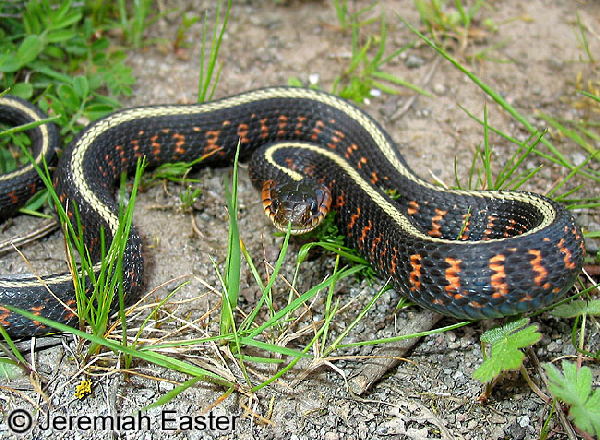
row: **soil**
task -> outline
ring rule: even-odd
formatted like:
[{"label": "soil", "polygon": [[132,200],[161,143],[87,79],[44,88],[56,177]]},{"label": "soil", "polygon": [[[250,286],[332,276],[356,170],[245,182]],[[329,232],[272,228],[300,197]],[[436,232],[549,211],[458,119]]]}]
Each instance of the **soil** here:
[{"label": "soil", "polygon": [[[496,385],[486,403],[478,399],[484,387],[471,376],[483,360],[479,335],[500,321],[486,321],[417,340],[398,365],[359,397],[349,391],[348,381],[376,350],[370,346],[337,350],[315,369],[305,359],[274,383],[249,394],[244,376],[228,351],[214,344],[166,350],[165,354],[222,373],[240,386],[226,397],[224,387],[200,381],[163,406],[148,410],[150,430],[122,427],[114,432],[98,430],[42,429],[47,418],[39,409],[63,416],[120,414],[127,416],[164,396],[190,377],[137,360],[128,375],[109,352],[88,367],[80,354],[86,351],[71,337],[38,338],[39,350],[26,356],[43,380],[43,393],[25,377],[4,384],[0,392],[2,412],[25,407],[39,424],[24,438],[70,438],[291,439],[537,439],[552,409],[517,372],[509,372]],[[578,35],[576,11],[585,28],[591,55],[600,54],[600,5],[599,1],[499,0],[485,2],[473,24],[466,48],[459,39],[447,38],[451,53],[529,119],[533,125],[542,129],[547,124],[535,115],[539,111],[557,118],[591,118],[587,108],[578,108],[575,84],[599,80],[598,65],[590,63]],[[378,16],[385,13],[387,28],[386,54],[408,45],[412,46],[385,65],[384,70],[430,92],[429,98],[399,86],[397,95],[372,96],[362,106],[393,136],[412,169],[425,178],[454,184],[454,159],[460,180],[465,183],[474,152],[484,141],[483,127],[468,116],[462,107],[482,119],[486,107],[490,125],[522,141],[530,134],[465,76],[411,33],[397,15],[425,31],[413,1],[394,0],[377,5],[361,17],[377,19],[359,30],[361,41],[379,32]],[[186,280],[142,334],[143,341],[156,340],[186,322],[192,322],[170,339],[190,339],[217,333],[218,325],[219,280],[209,257],[214,258],[222,270],[227,248],[227,215],[223,181],[229,170],[205,169],[197,173],[203,193],[191,211],[177,211],[182,187],[172,184],[150,186],[138,197],[134,221],[145,244],[147,296],[131,318],[129,328],[139,327],[153,306]],[[330,90],[337,76],[349,67],[353,36],[340,28],[333,2],[261,0],[233,3],[219,58],[222,66],[215,98],[259,87],[286,84],[291,77]],[[202,26],[194,25],[185,34],[183,47],[175,52],[172,46],[183,12],[202,17],[206,9],[209,23],[214,23],[215,1],[172,0],[161,6],[166,14],[147,29],[147,36],[156,43],[129,53],[128,60],[138,81],[126,106],[196,102]],[[243,168],[239,187],[240,229],[243,241],[264,276],[265,266],[276,261],[282,241],[262,213],[259,198]],[[349,343],[392,336],[424,315],[417,307],[395,312],[399,294],[388,290],[348,338]],[[535,318],[543,337],[531,350],[542,363],[577,356],[570,340],[573,322],[545,314]],[[331,324],[332,339],[350,323],[383,283],[352,278],[337,284],[334,299],[343,310]],[[64,271],[62,236],[56,234],[22,249],[38,272]],[[533,154],[524,163],[525,168],[543,167],[522,189],[545,193],[564,177],[564,170]],[[319,283],[334,270],[335,257],[322,252],[303,265],[298,284],[301,292]],[[244,267],[238,316],[251,310],[260,294],[249,269]],[[160,418],[196,415],[214,426],[196,425],[191,429],[159,429]],[[578,165],[587,155],[571,142],[551,130],[548,137],[570,161]],[[515,145],[491,133],[494,166],[499,169],[514,152]],[[253,386],[277,373],[279,364],[248,363],[248,374]],[[596,210],[575,211],[578,223],[587,230],[600,231],[600,218]],[[39,220],[21,215],[2,234],[7,237],[33,229]],[[287,346],[301,350],[313,337],[296,325],[287,336]],[[2,274],[29,271],[17,255],[6,255],[0,262]],[[303,242],[294,240],[282,273],[288,279],[293,279],[295,254]],[[552,416],[548,428],[554,440],[569,438],[557,415]],[[82,400],[73,397],[76,385],[85,377],[93,381],[92,393]],[[324,318],[325,292],[309,307],[314,321]],[[594,324],[586,335],[590,352],[600,349],[599,329]],[[530,355],[524,365],[532,379],[547,393]],[[274,303],[280,308],[287,300],[288,290],[282,282],[275,289]],[[236,417],[235,429],[216,429],[216,418]],[[599,387],[600,368],[586,361],[593,371],[593,387]],[[352,12],[370,5],[370,1],[348,1]],[[0,423],[0,438],[13,437],[5,423]],[[597,189],[587,186],[581,192],[598,197]],[[454,319],[443,318],[436,327],[452,324]],[[599,244],[589,240],[588,249],[595,252]],[[248,355],[265,355],[258,350]]]}]

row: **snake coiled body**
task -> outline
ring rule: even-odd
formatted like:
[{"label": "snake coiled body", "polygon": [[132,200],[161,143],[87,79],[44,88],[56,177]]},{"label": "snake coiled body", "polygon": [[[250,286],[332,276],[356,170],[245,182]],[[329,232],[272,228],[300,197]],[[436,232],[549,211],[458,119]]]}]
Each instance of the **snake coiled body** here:
[{"label": "snake coiled body", "polygon": [[[456,318],[473,319],[500,317],[539,309],[556,301],[570,289],[579,273],[585,252],[582,234],[565,207],[537,194],[525,192],[445,190],[421,179],[410,170],[390,136],[367,113],[344,100],[322,92],[299,88],[278,87],[256,90],[205,104],[140,107],[118,111],[87,126],[68,146],[59,161],[54,178],[56,191],[64,202],[76,203],[84,226],[84,239],[93,255],[99,254],[99,230],[103,227],[110,241],[118,225],[118,206],[113,194],[113,184],[122,171],[134,169],[138,157],[145,157],[150,166],[172,161],[190,161],[205,155],[203,166],[230,165],[239,141],[242,158],[252,156],[251,177],[259,189],[265,181],[309,178],[330,188],[337,223],[348,244],[358,250],[384,278],[390,278],[398,291],[419,305]],[[43,277],[54,296],[33,276],[0,276],[0,323],[13,336],[23,337],[47,333],[50,329],[7,310],[3,305],[15,305],[70,324],[76,323],[74,294],[70,274]],[[125,291],[136,291],[142,284],[143,266],[140,235],[132,228],[125,251],[123,277]],[[7,98],[0,98],[0,108],[11,105]],[[10,206],[17,204],[13,195]]]}]

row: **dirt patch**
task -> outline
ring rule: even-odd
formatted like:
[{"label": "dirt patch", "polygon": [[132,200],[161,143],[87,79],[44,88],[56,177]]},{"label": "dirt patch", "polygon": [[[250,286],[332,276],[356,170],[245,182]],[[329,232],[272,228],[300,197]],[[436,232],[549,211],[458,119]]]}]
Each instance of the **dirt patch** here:
[{"label": "dirt patch", "polygon": [[[310,373],[303,382],[294,382],[309,362],[301,362],[279,381],[248,396],[235,392],[211,410],[214,417],[240,416],[234,430],[177,429],[157,431],[165,408],[181,415],[199,416],[223,395],[224,388],[200,382],[164,407],[147,412],[153,432],[130,430],[126,438],[195,438],[330,439],[506,439],[537,438],[550,410],[517,373],[507,375],[495,389],[486,406],[476,401],[483,388],[471,375],[482,362],[479,335],[494,323],[481,322],[450,332],[421,339],[401,364],[363,396],[348,393],[345,379],[365,361],[351,357],[373,354],[372,348],[355,348],[333,353],[342,357]],[[547,125],[533,116],[537,110],[565,119],[583,116],[569,104],[578,75],[598,81],[598,68],[581,60],[587,57],[575,33],[576,10],[587,27],[591,54],[600,54],[600,3],[592,1],[488,1],[473,28],[481,30],[480,44],[473,42],[456,56],[539,128]],[[336,76],[348,68],[352,35],[339,29],[334,7],[326,2],[292,1],[284,5],[268,0],[234,4],[220,55],[223,67],[215,97],[234,94],[254,88],[287,83],[292,76],[306,83],[315,78],[324,90],[330,90]],[[201,171],[203,194],[191,215],[163,207],[177,205],[181,188],[172,185],[152,187],[139,196],[134,221],[145,242],[147,291],[183,275],[189,281],[170,302],[167,319],[197,320],[218,303],[218,296],[208,286],[220,286],[209,255],[221,264],[225,258],[227,242],[225,197],[222,182],[227,170]],[[405,113],[401,110],[414,93],[402,88],[397,96],[372,97],[363,107],[395,138],[411,168],[428,180],[432,176],[453,185],[455,156],[459,175],[464,183],[474,151],[483,141],[483,129],[460,106],[481,118],[486,105],[491,125],[521,140],[530,135],[465,76],[446,62],[438,63],[426,88],[433,97],[419,96]],[[72,339],[57,340],[59,345],[39,352],[34,362],[38,371],[47,381],[44,391],[55,414],[127,414],[154,402],[187,378],[179,374],[140,363],[128,379],[109,361],[106,370],[95,370],[93,393],[81,402],[72,396],[84,368]],[[161,42],[173,40],[182,12],[215,14],[214,2],[177,2],[167,6],[176,8],[148,30],[149,37],[158,39],[159,45],[131,52],[127,58],[138,79],[129,106],[196,101],[201,34],[199,25],[189,30],[183,55],[164,50]],[[415,41],[416,45],[388,64],[386,71],[420,86],[438,58],[395,17],[397,13],[415,26],[420,20],[412,1],[387,1],[366,14],[376,18],[385,10],[389,52]],[[240,185],[240,226],[243,242],[257,261],[275,262],[281,242],[262,213],[259,198],[243,170]],[[420,318],[418,309],[393,313],[399,296],[392,291],[385,293],[350,339],[356,341],[395,335],[402,322]],[[576,354],[570,340],[572,322],[543,315],[537,319],[544,338],[533,349],[542,362]],[[337,287],[340,306],[351,305],[332,325],[331,334],[340,333],[380,286],[352,279]],[[62,238],[57,234],[24,250],[40,273],[64,270]],[[538,156],[531,156],[526,167],[544,166],[524,189],[545,193],[565,171]],[[216,345],[186,354],[201,366],[206,362],[245,383],[242,374]],[[318,283],[334,268],[333,256],[322,254],[304,268],[299,285],[305,289]],[[247,267],[243,275],[241,310],[249,311],[259,294]],[[492,134],[495,164],[502,165],[515,146]],[[565,139],[554,137],[552,142],[575,164],[583,153]],[[590,230],[600,230],[597,211],[577,211],[578,223]],[[2,273],[16,273],[28,270],[14,255],[0,260]],[[19,394],[0,391],[7,409],[30,407]],[[11,385],[40,405],[46,404],[25,379]],[[36,220],[21,217],[2,235],[10,236],[32,227]],[[65,433],[61,438],[108,438],[108,431]],[[250,372],[255,385],[278,369],[263,366]],[[147,304],[163,298],[180,282],[173,282],[148,296]],[[197,336],[214,329],[213,318],[197,322]],[[312,306],[313,320],[322,317],[324,299]],[[598,330],[588,336],[591,352],[599,348]],[[550,424],[558,439],[566,438],[555,416]],[[361,30],[361,37],[377,33],[378,22]],[[35,438],[55,438],[49,430],[35,429]],[[276,301],[285,302],[287,288],[278,286]],[[283,274],[293,277],[293,251]],[[354,11],[368,5],[367,1],[350,2]],[[497,26],[494,32],[481,23],[488,18]],[[12,434],[0,423],[0,436],[7,438]],[[484,57],[466,58],[496,47]],[[583,192],[598,195],[596,188],[587,187]],[[437,326],[453,323],[452,319],[443,319]],[[600,371],[593,366],[596,386]],[[532,364],[525,363],[537,382]],[[149,380],[143,376],[161,377],[161,381]],[[142,318],[133,318],[133,325],[139,325]]]}]

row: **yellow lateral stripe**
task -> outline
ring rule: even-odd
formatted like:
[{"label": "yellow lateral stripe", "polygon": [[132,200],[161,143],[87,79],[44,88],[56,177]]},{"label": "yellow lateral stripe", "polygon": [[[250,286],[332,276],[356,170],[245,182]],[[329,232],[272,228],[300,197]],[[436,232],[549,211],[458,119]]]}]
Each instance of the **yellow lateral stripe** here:
[{"label": "yellow lateral stripe", "polygon": [[[294,180],[301,180],[302,176],[294,171],[276,163],[273,156],[278,150],[289,148],[308,150],[326,157],[342,169],[371,200],[380,207],[403,230],[408,234],[430,242],[457,244],[461,245],[481,243],[484,241],[473,241],[453,240],[431,237],[418,229],[392,204],[383,197],[378,188],[372,185],[370,181],[363,179],[353,166],[344,158],[332,151],[322,148],[315,144],[296,142],[281,142],[266,149],[265,156],[269,163],[287,174]],[[544,218],[540,225],[522,234],[521,236],[530,235],[551,224],[555,215],[553,207],[543,200],[525,194],[515,193],[516,197],[510,197],[510,193],[487,191],[491,193],[501,194],[505,200],[523,200],[525,196],[529,202],[537,201],[536,205],[544,207]],[[505,238],[485,240],[485,243],[505,241]]]},{"label": "yellow lateral stripe", "polygon": [[[14,100],[5,96],[0,99],[0,105],[16,108],[31,118],[33,122],[41,120],[34,110],[22,104],[20,101]],[[42,147],[38,156],[34,158],[37,165],[41,167],[43,164],[43,158],[49,150],[50,147],[49,142],[49,136],[47,124],[43,124],[36,127],[41,130],[42,140]],[[5,181],[13,179],[34,169],[34,165],[30,163],[20,168],[9,173],[0,175],[0,181]]]}]

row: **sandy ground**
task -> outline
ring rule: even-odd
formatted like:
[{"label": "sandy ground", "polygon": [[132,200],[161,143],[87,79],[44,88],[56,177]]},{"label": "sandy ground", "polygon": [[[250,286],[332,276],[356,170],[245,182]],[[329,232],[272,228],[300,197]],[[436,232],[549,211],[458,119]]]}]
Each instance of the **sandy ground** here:
[{"label": "sandy ground", "polygon": [[[283,378],[251,395],[236,391],[218,404],[225,388],[200,382],[161,408],[151,409],[148,414],[151,431],[121,428],[119,438],[356,439],[536,439],[551,410],[517,373],[509,373],[496,387],[486,405],[477,401],[483,386],[471,376],[482,360],[479,335],[497,322],[480,322],[453,331],[420,339],[401,363],[361,397],[349,393],[344,377],[351,377],[360,367],[373,348],[339,350],[332,354],[341,357],[319,367],[297,383],[309,362],[301,362]],[[563,118],[590,117],[573,105],[576,78],[598,81],[598,67],[586,62],[586,54],[576,36],[576,10],[587,28],[591,54],[600,54],[600,5],[597,1],[492,0],[478,14],[469,45],[453,54],[541,129],[546,124],[533,116],[537,110]],[[417,40],[395,14],[418,26],[420,20],[412,1],[396,0],[374,7],[364,18],[387,14],[387,53],[415,41],[416,45],[388,63],[384,70],[425,88],[433,95],[410,100],[415,92],[399,88],[399,95],[374,97],[362,106],[392,134],[411,167],[420,175],[454,184],[454,156],[463,183],[475,149],[483,143],[483,130],[460,106],[481,118],[486,105],[490,124],[524,141],[529,134],[466,77]],[[340,30],[332,2],[266,0],[253,2],[234,2],[220,55],[223,66],[215,97],[228,95],[263,86],[285,84],[293,77],[306,83],[315,79],[324,90],[330,90],[335,77],[348,68],[352,36]],[[191,213],[176,212],[181,186],[154,186],[139,196],[134,221],[145,241],[147,305],[162,299],[183,280],[189,281],[164,308],[160,315],[166,330],[180,321],[201,319],[220,300],[210,286],[220,285],[208,256],[223,264],[227,243],[225,199],[222,182],[228,171],[207,169],[198,174],[203,193]],[[189,377],[141,362],[134,365],[134,373],[125,378],[109,352],[104,360],[95,360],[95,369],[86,368],[79,346],[70,338],[45,338],[37,344],[54,345],[29,358],[44,379],[44,399],[26,378],[4,384],[14,391],[0,389],[1,406],[5,415],[15,408],[52,407],[52,415],[121,414],[125,416],[165,395]],[[162,6],[171,11],[147,30],[157,44],[129,53],[128,60],[138,80],[127,106],[196,101],[201,29],[197,24],[186,33],[186,47],[177,54],[169,48],[184,12],[200,15],[207,9],[211,23],[215,12],[214,1],[194,2],[180,0]],[[262,261],[275,262],[282,239],[275,238],[244,169],[240,181],[240,227],[243,241],[264,273]],[[368,316],[350,335],[351,342],[395,335],[407,323],[421,318],[418,308],[393,313],[399,296],[392,290],[383,295]],[[544,338],[532,349],[542,362],[577,354],[570,341],[572,322],[543,315],[536,319]],[[345,309],[332,323],[332,335],[341,332],[381,284],[349,279],[337,286],[336,298]],[[247,384],[227,353],[211,344],[169,355],[230,374],[244,388]],[[40,273],[64,269],[61,236],[56,235],[23,249]],[[176,430],[173,421],[160,431],[161,417],[198,416],[210,412],[224,422],[236,416],[235,430],[197,425],[189,430]],[[542,170],[523,188],[545,193],[565,172],[537,156],[531,156],[524,165],[529,168],[544,164]],[[37,427],[25,438],[111,438],[110,431],[43,429],[45,417],[36,412]],[[298,285],[304,290],[319,283],[335,267],[332,255],[322,254],[304,266]],[[241,311],[250,311],[259,293],[247,268],[242,275]],[[178,336],[186,340],[215,332],[216,312]],[[492,134],[495,164],[502,166],[515,146]],[[586,156],[567,140],[554,135],[551,140],[575,164]],[[73,397],[75,387],[84,377],[84,369],[93,381],[93,393],[81,401]],[[600,230],[598,212],[577,211],[578,224],[590,230]],[[251,365],[249,375],[254,386],[277,371],[277,367]],[[2,236],[15,235],[36,225],[37,220],[20,216]],[[2,273],[27,271],[17,256],[8,255],[0,261]],[[568,438],[555,416],[549,425],[555,439]],[[592,327],[588,336],[591,351],[600,349],[598,327]],[[303,348],[312,335],[295,334],[287,345]],[[288,293],[283,283],[275,289],[275,302],[283,305]],[[315,320],[323,317],[323,296],[310,308]],[[538,385],[541,379],[529,359],[524,364]],[[377,24],[361,29],[361,39],[377,33]],[[282,272],[291,279],[294,261],[293,252]],[[364,1],[349,1],[352,12],[370,4]],[[12,438],[6,424],[0,423],[0,438]],[[488,60],[467,58],[487,50]],[[139,325],[147,310],[132,319],[132,326]],[[600,370],[590,362],[597,387]],[[484,18],[496,24],[495,32],[483,25]],[[158,325],[148,338],[162,336]],[[597,189],[587,187],[583,192],[597,196]],[[453,319],[442,319],[436,326],[452,324]],[[597,243],[588,242],[589,249],[597,249]]]}]

